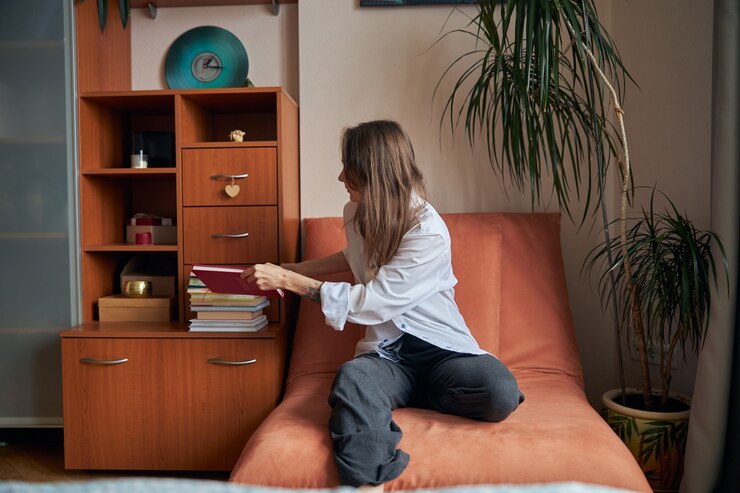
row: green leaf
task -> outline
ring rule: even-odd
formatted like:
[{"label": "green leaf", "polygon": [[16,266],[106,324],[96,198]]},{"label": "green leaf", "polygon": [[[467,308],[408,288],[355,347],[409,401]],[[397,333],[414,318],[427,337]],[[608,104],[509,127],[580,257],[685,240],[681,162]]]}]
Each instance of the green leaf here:
[{"label": "green leaf", "polygon": [[97,0],[97,7],[99,24],[101,32],[104,32],[105,25],[106,25],[108,9],[108,0]]},{"label": "green leaf", "polygon": [[[541,181],[547,176],[552,178],[551,194],[561,209],[572,219],[571,204],[574,197],[585,202],[581,223],[588,217],[588,211],[600,203],[592,199],[592,193],[603,194],[604,187],[592,184],[596,176],[604,176],[591,171],[591,159],[596,151],[616,155],[618,138],[610,119],[611,108],[597,76],[590,69],[584,46],[586,39],[580,32],[587,22],[582,16],[596,16],[592,0],[584,0],[586,8],[582,9],[578,0],[480,0],[477,14],[466,29],[457,30],[456,35],[465,32],[485,47],[464,60],[458,58],[444,73],[441,80],[450,74],[453,64],[468,62],[470,67],[462,73],[447,99],[440,124],[449,116],[450,130],[462,125],[471,146],[480,138],[484,140],[492,169],[519,190],[530,189],[532,209],[545,200],[548,193]],[[607,70],[619,79],[624,73],[609,68],[622,66],[611,40],[600,25],[587,35]],[[588,96],[590,85],[595,88],[594,97]]]},{"label": "green leaf", "polygon": [[130,15],[130,7],[129,0],[118,0],[119,13],[123,28],[126,29],[127,25]]}]

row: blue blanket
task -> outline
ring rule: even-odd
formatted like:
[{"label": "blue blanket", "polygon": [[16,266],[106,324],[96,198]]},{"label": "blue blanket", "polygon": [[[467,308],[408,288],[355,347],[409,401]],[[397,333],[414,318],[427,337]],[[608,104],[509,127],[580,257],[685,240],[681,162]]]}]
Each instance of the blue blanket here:
[{"label": "blue blanket", "polygon": [[[294,493],[298,492],[311,493],[357,493],[357,489],[351,488],[296,490],[254,486],[207,480],[134,478],[136,479],[104,480],[40,483],[18,482],[14,481],[0,482],[0,493],[170,493]],[[418,493],[626,493],[626,490],[582,483],[566,482],[557,483],[518,485],[474,485],[434,489],[414,490]]]}]

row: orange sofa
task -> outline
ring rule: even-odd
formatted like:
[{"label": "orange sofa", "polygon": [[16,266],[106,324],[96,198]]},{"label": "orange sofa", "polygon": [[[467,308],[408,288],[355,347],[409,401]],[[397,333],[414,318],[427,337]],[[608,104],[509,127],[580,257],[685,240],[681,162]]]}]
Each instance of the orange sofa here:
[{"label": "orange sofa", "polygon": [[[399,447],[410,455],[410,464],[400,477],[384,486],[386,491],[466,485],[574,482],[612,486],[629,490],[650,491],[648,483],[629,451],[590,405],[583,392],[583,379],[568,302],[560,246],[560,216],[556,214],[509,214],[481,213],[443,215],[452,236],[453,268],[459,282],[456,288],[456,300],[469,326],[482,347],[503,359],[517,378],[527,400],[502,423],[486,423],[415,408],[394,410],[394,419],[404,432]],[[326,326],[319,306],[304,300],[300,308],[284,398],[249,440],[230,477],[233,482],[290,488],[331,488],[339,485],[327,424],[331,412],[326,399],[337,367],[353,356],[355,343],[361,336],[361,327],[348,325],[341,333]],[[341,218],[305,219],[304,259],[333,254],[345,245]],[[352,275],[345,272],[325,279],[351,281]]]}]

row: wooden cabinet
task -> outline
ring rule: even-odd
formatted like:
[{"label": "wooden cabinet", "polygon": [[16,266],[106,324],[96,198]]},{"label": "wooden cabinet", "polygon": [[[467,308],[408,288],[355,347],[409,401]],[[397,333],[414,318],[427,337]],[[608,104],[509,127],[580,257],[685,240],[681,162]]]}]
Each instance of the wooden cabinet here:
[{"label": "wooden cabinet", "polygon": [[[278,403],[283,379],[293,298],[274,300],[267,310],[269,327],[255,333],[190,333],[187,324],[190,314],[185,292],[192,263],[239,264],[298,261],[299,233],[298,107],[280,87],[185,90],[131,91],[130,30],[109,19],[118,17],[115,1],[104,33],[98,28],[96,2],[75,3],[78,98],[78,136],[82,325],[61,332],[65,455],[67,469],[230,470],[252,432]],[[146,255],[150,264],[172,266],[177,280],[177,319],[167,323],[99,322],[97,299],[120,292],[120,275],[124,265],[135,255]],[[141,245],[126,242],[125,221],[139,211],[175,219],[177,242]],[[150,132],[172,136],[174,157],[167,167],[136,169],[129,165],[135,135]],[[229,132],[238,129],[245,132],[244,142],[229,142]]]},{"label": "wooden cabinet", "polygon": [[284,361],[284,331],[274,324],[261,333],[204,337],[162,324],[148,324],[138,332],[133,332],[124,324],[98,324],[64,332],[62,342],[65,442],[65,467],[76,469],[192,470],[230,470],[238,458],[248,438],[277,403]]},{"label": "wooden cabinet", "polygon": [[[83,322],[97,321],[97,299],[118,292],[120,271],[133,254],[147,254],[150,263],[175,265],[175,276],[194,263],[237,264],[295,262],[298,254],[299,207],[298,166],[298,115],[296,103],[279,88],[208,90],[92,92],[79,94],[79,137]],[[175,149],[174,166],[166,168],[133,169],[129,162],[132,136],[144,132],[167,132],[174,135]],[[139,212],[175,218],[179,240],[172,244],[137,245],[126,242],[124,222]],[[180,275],[178,282],[178,320],[187,320],[189,316],[185,294],[187,275]],[[244,142],[228,142],[228,134],[233,128],[246,131]],[[279,303],[277,322],[286,320],[285,305]]]},{"label": "wooden cabinet", "polygon": [[[79,94],[79,137],[83,324],[62,333],[65,464],[66,468],[98,469],[230,470],[252,432],[277,404],[283,379],[292,298],[272,299],[267,314],[270,325],[258,333],[189,333],[187,323],[190,316],[186,295],[189,272],[193,263],[246,265],[261,262],[294,262],[298,260],[299,220],[297,105],[279,88],[213,90],[92,92]],[[174,264],[178,281],[178,318],[170,323],[99,323],[97,299],[119,292],[119,275],[124,264],[136,254],[147,254],[153,263]],[[132,134],[140,132],[169,132],[174,134],[175,156],[173,168],[132,169],[127,161]],[[147,245],[126,244],[124,222],[137,211],[173,217],[178,229],[176,243]],[[228,133],[235,128],[246,131],[245,142],[228,142]]]}]

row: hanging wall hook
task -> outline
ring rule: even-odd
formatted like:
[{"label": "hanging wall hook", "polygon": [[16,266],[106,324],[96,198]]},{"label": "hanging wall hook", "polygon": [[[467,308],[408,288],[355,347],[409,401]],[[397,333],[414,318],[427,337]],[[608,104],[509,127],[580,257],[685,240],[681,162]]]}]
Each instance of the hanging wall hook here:
[{"label": "hanging wall hook", "polygon": [[151,2],[147,2],[147,7],[149,15],[152,19],[156,19],[157,17],[157,5]]}]

